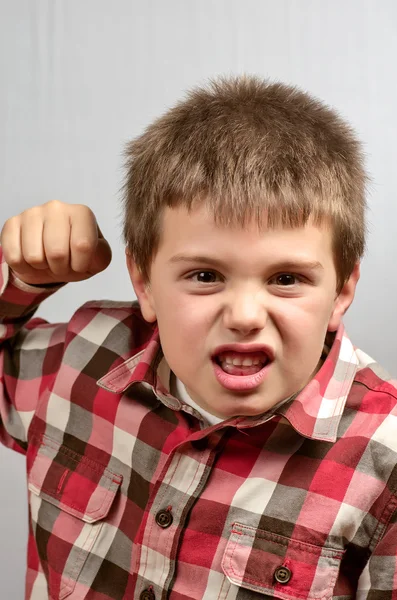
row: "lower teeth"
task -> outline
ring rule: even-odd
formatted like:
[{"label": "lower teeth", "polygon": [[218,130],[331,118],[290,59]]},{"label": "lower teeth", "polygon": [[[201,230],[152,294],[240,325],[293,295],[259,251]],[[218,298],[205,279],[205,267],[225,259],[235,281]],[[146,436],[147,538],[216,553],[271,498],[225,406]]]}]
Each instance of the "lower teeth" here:
[{"label": "lower teeth", "polygon": [[228,363],[220,363],[221,368],[226,372],[229,372],[230,370],[237,369],[241,371],[245,371],[246,370],[248,371],[254,369],[258,372],[266,365],[262,364],[255,364],[248,366],[236,365]]}]

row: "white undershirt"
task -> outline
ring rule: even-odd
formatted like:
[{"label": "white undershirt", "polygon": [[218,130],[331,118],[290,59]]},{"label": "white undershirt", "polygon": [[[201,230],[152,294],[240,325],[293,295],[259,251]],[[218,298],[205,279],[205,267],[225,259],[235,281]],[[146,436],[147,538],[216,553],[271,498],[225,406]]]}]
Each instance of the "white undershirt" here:
[{"label": "white undershirt", "polygon": [[175,378],[175,394],[178,399],[195,409],[198,413],[202,415],[209,425],[214,425],[220,423],[225,419],[217,417],[205,410],[201,407],[192,399],[188,393],[184,384],[177,378]]}]

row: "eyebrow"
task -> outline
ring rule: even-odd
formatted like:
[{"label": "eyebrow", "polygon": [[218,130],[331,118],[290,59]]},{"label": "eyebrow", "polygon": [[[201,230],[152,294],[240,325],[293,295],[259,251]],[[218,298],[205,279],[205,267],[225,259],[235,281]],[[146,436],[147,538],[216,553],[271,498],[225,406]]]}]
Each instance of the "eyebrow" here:
[{"label": "eyebrow", "polygon": [[[323,265],[318,261],[312,261],[304,259],[287,259],[285,260],[280,260],[270,265],[272,269],[299,270],[303,269],[304,270],[317,271],[324,270]],[[172,264],[185,263],[198,263],[215,266],[219,268],[225,268],[226,264],[222,260],[208,256],[202,255],[193,255],[175,254],[168,262]]]}]

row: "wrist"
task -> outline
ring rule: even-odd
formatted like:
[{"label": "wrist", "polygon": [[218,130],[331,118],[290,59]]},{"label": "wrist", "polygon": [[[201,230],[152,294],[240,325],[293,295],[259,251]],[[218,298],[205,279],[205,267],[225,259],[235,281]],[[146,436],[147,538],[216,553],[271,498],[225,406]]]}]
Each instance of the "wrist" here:
[{"label": "wrist", "polygon": [[35,288],[48,289],[55,288],[65,284],[65,282],[61,282],[41,283],[32,283],[27,281],[23,279],[24,278],[15,272],[10,267],[10,272],[13,278],[25,285]]}]

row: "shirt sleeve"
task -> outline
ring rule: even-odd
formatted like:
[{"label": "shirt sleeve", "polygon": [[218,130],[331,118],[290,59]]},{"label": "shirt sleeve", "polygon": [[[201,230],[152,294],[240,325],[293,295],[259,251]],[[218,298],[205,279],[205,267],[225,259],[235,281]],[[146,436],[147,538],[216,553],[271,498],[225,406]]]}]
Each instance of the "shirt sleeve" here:
[{"label": "shirt sleeve", "polygon": [[28,285],[16,278],[6,263],[0,245],[0,441],[8,447],[22,453],[26,453],[29,426],[35,413],[40,396],[50,385],[59,368],[62,357],[67,326],[63,324],[50,324],[40,318],[33,318],[35,312],[42,301],[62,287],[64,284],[44,288]]},{"label": "shirt sleeve", "polygon": [[380,540],[375,547],[359,579],[356,600],[391,600],[397,598],[397,498],[394,497],[391,504],[392,514]]}]

